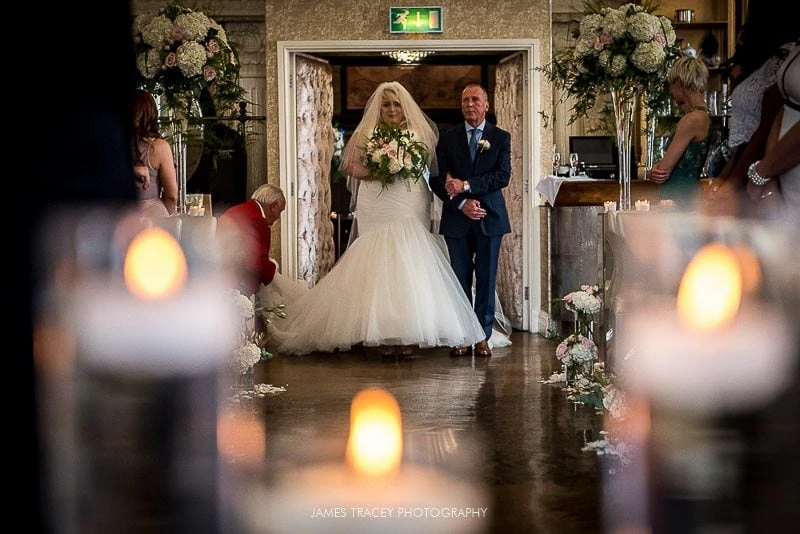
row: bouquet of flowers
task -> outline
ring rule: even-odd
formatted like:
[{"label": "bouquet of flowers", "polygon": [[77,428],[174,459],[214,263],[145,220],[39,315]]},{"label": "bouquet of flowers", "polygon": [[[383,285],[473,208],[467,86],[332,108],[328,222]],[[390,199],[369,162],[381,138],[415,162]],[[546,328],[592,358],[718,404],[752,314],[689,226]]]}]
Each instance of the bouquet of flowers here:
[{"label": "bouquet of flowers", "polygon": [[585,2],[586,12],[581,21],[579,30],[574,36],[574,46],[555,52],[553,62],[542,68],[547,79],[565,93],[561,98],[569,96],[575,99],[570,122],[587,115],[594,106],[598,97],[619,89],[634,91],[646,94],[648,109],[657,109],[667,102],[670,97],[666,81],[669,68],[680,52],[676,44],[676,35],[670,20],[666,17],[653,15],[654,8],[632,3],[624,4],[618,8],[602,7],[602,2]]},{"label": "bouquet of flowers", "polygon": [[556,357],[565,367],[575,367],[580,366],[587,367],[587,365],[597,359],[598,353],[597,347],[592,340],[580,334],[574,333],[566,337],[556,348]]},{"label": "bouquet of flowers", "polygon": [[598,296],[599,288],[597,285],[581,285],[580,290],[572,292],[566,295],[561,299],[564,305],[567,309],[575,312],[580,315],[585,316],[592,315],[602,310],[602,299]]},{"label": "bouquet of flowers", "polygon": [[417,183],[425,174],[428,150],[424,144],[416,140],[413,132],[398,127],[390,124],[380,124],[367,141],[364,150],[364,164],[371,176],[380,180],[384,191],[397,179],[401,179]]},{"label": "bouquet of flowers", "polygon": [[176,3],[167,6],[156,14],[146,13],[135,16],[133,30],[137,69],[140,76],[140,86],[154,94],[163,94],[166,98],[166,106],[170,109],[180,111],[186,117],[192,116],[193,101],[204,86],[208,87],[219,114],[234,109],[243,98],[245,90],[239,83],[239,67],[237,54],[221,25],[203,13],[186,8]]}]

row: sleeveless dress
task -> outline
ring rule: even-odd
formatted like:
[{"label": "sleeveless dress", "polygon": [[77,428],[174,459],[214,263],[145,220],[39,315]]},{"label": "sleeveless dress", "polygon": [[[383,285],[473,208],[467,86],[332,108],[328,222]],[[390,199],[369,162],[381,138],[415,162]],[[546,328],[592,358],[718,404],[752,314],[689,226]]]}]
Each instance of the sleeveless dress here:
[{"label": "sleeveless dress", "polygon": [[356,206],[358,236],[331,270],[310,290],[280,275],[261,290],[261,302],[267,306],[282,302],[286,305],[286,319],[272,319],[269,324],[270,348],[281,354],[299,354],[345,350],[359,344],[366,346],[413,345],[422,348],[471,345],[484,339],[485,335],[450,266],[444,242],[430,231],[432,195],[424,179],[416,183],[398,180],[382,192],[380,180],[360,182]]},{"label": "sleeveless dress", "polygon": [[[672,199],[678,209],[688,210],[692,208],[694,200],[699,190],[700,185],[699,180],[704,166],[708,148],[708,135],[701,141],[693,141],[688,144],[682,156],[670,174],[669,179],[660,186],[660,195],[662,199]],[[706,108],[698,107],[694,109],[709,112]]]},{"label": "sleeveless dress", "polygon": [[[161,185],[157,169],[152,167],[149,156],[152,145],[148,142],[141,142],[138,147],[139,151],[142,155],[142,159],[136,163],[142,164],[147,167],[149,178],[149,185],[145,190],[143,182],[136,180],[136,186],[138,206],[143,214],[150,217],[166,217],[170,215],[166,207],[160,197]],[[134,159],[136,162],[136,156],[134,153]]]}]

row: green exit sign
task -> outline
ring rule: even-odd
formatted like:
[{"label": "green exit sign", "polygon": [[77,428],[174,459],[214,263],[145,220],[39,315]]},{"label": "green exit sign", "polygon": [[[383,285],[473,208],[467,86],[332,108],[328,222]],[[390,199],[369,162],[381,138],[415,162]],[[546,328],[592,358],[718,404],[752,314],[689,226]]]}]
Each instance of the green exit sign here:
[{"label": "green exit sign", "polygon": [[390,7],[390,33],[441,33],[443,30],[442,7]]}]

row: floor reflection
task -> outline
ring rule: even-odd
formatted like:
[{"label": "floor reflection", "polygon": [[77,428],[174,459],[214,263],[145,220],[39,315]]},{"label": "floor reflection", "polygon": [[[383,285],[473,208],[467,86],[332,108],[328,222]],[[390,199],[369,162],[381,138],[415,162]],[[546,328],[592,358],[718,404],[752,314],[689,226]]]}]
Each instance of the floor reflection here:
[{"label": "floor reflection", "polygon": [[405,442],[404,461],[417,465],[428,465],[488,487],[485,504],[491,516],[486,532],[592,533],[601,531],[598,463],[595,454],[581,451],[587,437],[595,440],[602,422],[592,409],[567,402],[560,386],[538,382],[555,370],[554,345],[539,335],[515,331],[511,347],[495,349],[492,359],[451,358],[446,349],[416,350],[410,357],[384,357],[378,352],[366,349],[332,355],[315,354],[299,357],[276,357],[258,366],[255,381],[286,387],[285,393],[254,400],[254,411],[263,414],[266,430],[266,462],[269,470],[279,471],[343,458],[349,423],[349,403],[360,390],[374,386],[384,387],[396,397],[402,411]]}]

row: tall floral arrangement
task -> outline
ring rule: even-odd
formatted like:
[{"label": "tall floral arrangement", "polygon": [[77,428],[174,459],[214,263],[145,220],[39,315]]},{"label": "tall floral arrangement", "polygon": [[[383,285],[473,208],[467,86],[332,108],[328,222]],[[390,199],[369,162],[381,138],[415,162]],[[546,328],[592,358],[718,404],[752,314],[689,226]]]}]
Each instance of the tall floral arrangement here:
[{"label": "tall floral arrangement", "polygon": [[364,164],[371,176],[380,179],[383,191],[398,179],[406,180],[409,187],[411,182],[417,183],[425,174],[428,155],[428,150],[426,146],[415,138],[414,133],[391,124],[380,124],[367,140],[364,149]]},{"label": "tall floral arrangement", "polygon": [[173,3],[155,13],[144,13],[135,17],[133,25],[133,35],[140,86],[154,94],[164,96],[167,108],[179,112],[185,117],[191,117],[193,104],[204,88],[208,88],[215,105],[218,115],[235,109],[246,93],[239,80],[239,63],[236,48],[230,43],[223,27],[204,13]]},{"label": "tall floral arrangement", "polygon": [[585,285],[581,285],[580,290],[571,292],[561,298],[560,301],[566,309],[575,313],[582,330],[590,330],[589,326],[593,320],[593,316],[602,310],[603,301],[599,294],[599,287],[596,285]]},{"label": "tall floral arrangement", "polygon": [[669,94],[666,83],[667,73],[671,65],[679,55],[674,28],[669,18],[654,15],[657,3],[643,5],[628,3],[616,8],[604,6],[602,2],[585,2],[585,11],[578,30],[573,36],[573,45],[555,53],[553,61],[542,69],[547,79],[563,92],[562,98],[572,97],[574,101],[570,122],[587,115],[599,98],[619,90],[637,93],[644,96],[648,109],[658,109],[668,100]]}]

